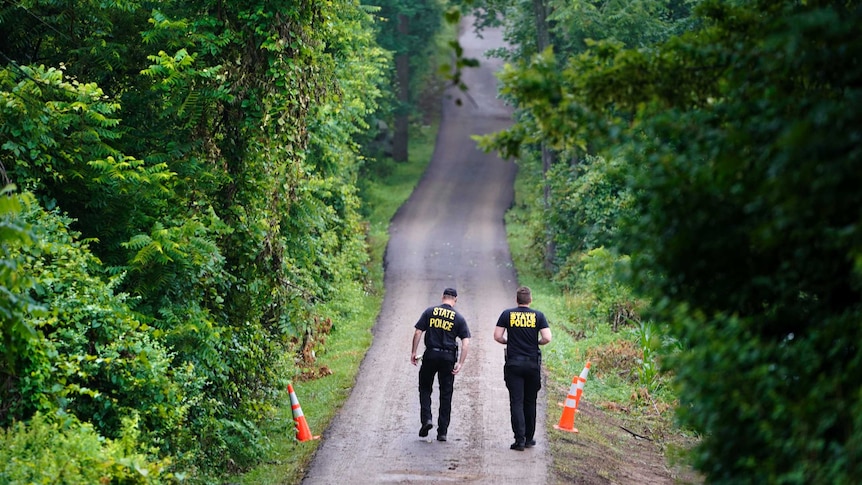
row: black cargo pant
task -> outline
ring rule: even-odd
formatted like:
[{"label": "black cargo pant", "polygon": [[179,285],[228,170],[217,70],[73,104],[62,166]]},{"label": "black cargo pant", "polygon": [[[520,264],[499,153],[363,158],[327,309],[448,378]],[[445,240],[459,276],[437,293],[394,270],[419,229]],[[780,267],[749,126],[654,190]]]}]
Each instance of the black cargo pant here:
[{"label": "black cargo pant", "polygon": [[423,424],[432,422],[431,398],[433,387],[434,377],[437,376],[440,391],[437,431],[438,435],[446,435],[450,421],[451,407],[455,375],[451,374],[454,367],[456,356],[454,351],[448,352],[436,351],[429,349],[424,353],[419,373],[420,420]]},{"label": "black cargo pant", "polygon": [[534,439],[536,427],[537,399],[538,392],[541,388],[541,381],[540,364],[536,361],[510,361],[504,365],[504,377],[509,394],[511,421],[512,428],[516,442],[523,443]]}]

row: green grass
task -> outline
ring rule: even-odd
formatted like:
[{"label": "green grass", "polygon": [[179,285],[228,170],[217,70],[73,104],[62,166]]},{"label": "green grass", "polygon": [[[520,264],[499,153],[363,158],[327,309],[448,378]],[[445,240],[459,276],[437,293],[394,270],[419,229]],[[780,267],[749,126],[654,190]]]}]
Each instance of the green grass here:
[{"label": "green grass", "polygon": [[[296,381],[292,383],[306,419],[313,434],[318,436],[335,415],[348,396],[360,363],[372,340],[370,331],[379,309],[381,298],[362,296],[362,289],[357,287],[348,291],[354,295],[341,295],[345,300],[366,302],[351,317],[349,321],[335,323],[324,350],[318,352],[318,365],[327,367],[333,374],[321,378],[305,381]],[[243,475],[234,478],[237,484],[291,484],[299,482],[320,441],[298,442],[295,438],[295,428],[289,396],[285,394],[283,404],[267,430],[272,446],[269,456],[263,464]]]},{"label": "green grass", "polygon": [[[361,361],[371,343],[371,330],[384,298],[382,257],[389,240],[389,221],[414,190],[432,157],[439,119],[429,125],[412,127],[409,151],[410,159],[406,164],[383,159],[372,162],[360,184],[370,257],[367,287],[348,290],[335,305],[352,304],[355,308],[346,321],[336,322],[324,348],[317,354],[319,366],[326,366],[333,374],[322,378],[292,383],[313,434],[321,434],[349,396]],[[560,415],[558,403],[564,400],[574,376],[579,374],[596,349],[608,347],[622,340],[635,340],[629,331],[613,333],[589,296],[566,294],[560,291],[540,268],[541,262],[535,260],[536,249],[531,244],[529,219],[522,198],[533,191],[529,189],[527,177],[519,176],[516,182],[516,204],[506,217],[509,242],[520,284],[532,287],[535,307],[548,315],[554,338],[552,343],[543,349],[543,361],[548,374],[546,386],[549,445],[557,467],[565,476],[575,445],[572,437],[553,429]],[[296,442],[289,397],[285,394],[284,403],[266,431],[273,446],[264,463],[244,474],[231,477],[231,482],[241,484],[295,484],[300,482],[320,441]],[[584,389],[584,399],[593,403],[612,402],[634,407],[634,416],[642,418],[647,404],[630,402],[636,386],[615,372],[608,373],[594,364]],[[601,430],[584,422],[578,440],[605,447],[612,447]]]},{"label": "green grass", "polygon": [[[547,392],[549,403],[555,404],[564,399],[574,376],[579,374],[588,360],[596,356],[597,349],[610,348],[609,353],[613,354],[613,345],[625,341],[636,341],[633,331],[627,328],[615,333],[607,321],[604,313],[589,295],[570,294],[562,292],[551,280],[534,256],[536,252],[531,245],[531,229],[523,195],[536,192],[528,185],[535,182],[529,180],[530,174],[519,174],[516,184],[516,203],[505,217],[510,249],[519,278],[519,284],[531,287],[534,299],[534,307],[544,312],[550,321],[553,338],[552,343],[543,349],[543,363],[548,373]],[[592,368],[583,392],[591,402],[611,402],[628,404],[637,387],[616,372],[608,372],[591,361]]]},{"label": "green grass", "polygon": [[[398,163],[386,158],[371,161],[359,183],[369,255],[366,286],[349,289],[339,295],[339,301],[328,303],[342,312],[347,305],[352,309],[345,321],[336,322],[322,349],[316,353],[318,366],[328,368],[333,374],[321,378],[293,383],[294,389],[312,433],[318,436],[327,427],[349,396],[362,360],[371,344],[371,330],[382,305],[385,289],[383,285],[383,256],[389,240],[388,230],[391,219],[412,193],[425,171],[433,155],[439,123],[440,112],[425,113],[424,123],[411,126],[407,163]],[[295,429],[289,397],[285,392],[283,405],[265,431],[273,446],[262,464],[242,474],[230,477],[226,482],[241,484],[296,484],[301,481],[319,445],[319,440],[299,442],[295,439]],[[437,41],[438,63],[450,62],[451,48],[447,42],[456,35],[455,28],[447,25]],[[428,79],[428,94],[432,99],[429,105],[433,110],[439,108],[439,80]]]},{"label": "green grass", "polygon": [[574,377],[580,374],[587,361],[591,361],[591,369],[584,387],[582,403],[587,402],[631,429],[648,429],[664,451],[667,463],[685,469],[686,453],[692,443],[691,436],[674,426],[673,413],[676,398],[669,385],[670,376],[660,376],[658,387],[645,397],[638,381],[638,373],[643,355],[637,327],[627,324],[614,333],[605,310],[598,303],[593,295],[566,293],[554,284],[536,255],[542,253],[532,242],[537,223],[527,207],[532,204],[524,198],[536,192],[536,175],[521,169],[516,180],[515,203],[506,216],[507,237],[520,284],[531,287],[534,299],[533,307],[544,312],[548,318],[553,336],[552,343],[543,348],[543,364],[548,376],[545,385],[547,412],[546,427],[555,475],[550,483],[570,483],[578,474],[578,463],[588,458],[593,464],[607,462],[608,469],[597,470],[597,475],[616,480],[610,456],[626,456],[618,441],[609,438],[618,430],[606,429],[610,421],[589,415],[578,415],[575,424],[581,433],[573,435],[552,428],[559,422],[562,410],[559,404],[566,398]]},{"label": "green grass", "polygon": [[[345,321],[334,322],[332,331],[316,354],[318,367],[325,367],[332,371],[330,375],[312,380],[293,382],[293,387],[312,434],[319,435],[326,428],[348,397],[361,362],[372,342],[371,329],[381,308],[383,297],[383,254],[389,239],[388,230],[389,222],[397,210],[409,197],[425,170],[433,153],[438,123],[416,128],[411,133],[409,162],[403,163],[383,161],[387,166],[386,173],[375,180],[366,181],[361,189],[364,203],[368,207],[366,217],[370,257],[367,287],[348,288],[339,295],[339,300],[328,303],[338,310],[332,313],[347,315]],[[271,442],[271,449],[262,464],[243,474],[230,477],[230,482],[240,484],[295,484],[300,482],[319,444],[319,440],[299,442],[295,439],[295,426],[288,396],[285,392],[283,403],[265,431]],[[349,304],[351,311],[343,310]]]}]

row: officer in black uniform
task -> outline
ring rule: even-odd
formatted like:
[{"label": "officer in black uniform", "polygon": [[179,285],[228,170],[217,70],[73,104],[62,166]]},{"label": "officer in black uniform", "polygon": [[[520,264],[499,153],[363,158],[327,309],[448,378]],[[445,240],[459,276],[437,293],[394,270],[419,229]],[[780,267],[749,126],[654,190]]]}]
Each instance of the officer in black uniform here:
[{"label": "officer in black uniform", "polygon": [[510,400],[511,424],[515,439],[510,449],[521,451],[536,444],[534,437],[536,426],[537,395],[541,387],[541,352],[538,346],[548,344],[551,340],[551,332],[547,321],[543,313],[528,307],[532,302],[531,290],[527,287],[519,287],[516,294],[517,307],[503,311],[495,325],[494,340],[507,346],[504,370],[504,377]]},{"label": "officer in black uniform", "polygon": [[[442,304],[427,308],[416,323],[412,343],[411,363],[416,366],[420,358],[416,355],[423,332],[425,348],[419,373],[420,419],[422,424],[419,433],[419,437],[425,437],[433,426],[432,422],[431,397],[435,373],[438,380],[440,394],[437,436],[437,441],[446,441],[450,417],[454,379],[463,366],[469,350],[470,332],[465,318],[453,309],[457,299],[457,290],[447,287],[442,294]],[[461,339],[461,349],[459,358],[456,338]]]}]

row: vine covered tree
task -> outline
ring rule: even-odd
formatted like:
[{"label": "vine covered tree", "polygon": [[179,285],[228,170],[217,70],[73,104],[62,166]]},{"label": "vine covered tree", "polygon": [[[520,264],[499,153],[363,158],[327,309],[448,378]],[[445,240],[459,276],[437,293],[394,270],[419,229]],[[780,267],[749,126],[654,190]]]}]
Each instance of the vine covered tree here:
[{"label": "vine covered tree", "polygon": [[[0,100],[0,165],[27,202],[27,208],[3,207],[5,216],[3,284],[16,295],[15,305],[2,304],[16,319],[4,323],[3,405],[0,420],[4,426],[42,414],[70,413],[110,440],[136,435],[141,448],[169,460],[176,470],[220,471],[253,464],[267,443],[256,426],[269,417],[293,368],[292,342],[315,335],[314,322],[323,303],[364,284],[363,266],[366,256],[355,182],[362,160],[356,139],[368,126],[386,89],[389,54],[377,45],[374,16],[356,2],[174,2],[25,0],[0,3]],[[7,255],[24,255],[5,264]]]}]

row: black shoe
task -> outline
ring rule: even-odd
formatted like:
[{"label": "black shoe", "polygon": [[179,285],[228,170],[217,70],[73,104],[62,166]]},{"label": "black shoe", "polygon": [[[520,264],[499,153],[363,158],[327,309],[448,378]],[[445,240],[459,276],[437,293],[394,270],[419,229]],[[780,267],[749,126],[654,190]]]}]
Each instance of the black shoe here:
[{"label": "black shoe", "polygon": [[525,449],[525,444],[522,442],[517,441],[510,445],[510,449],[520,451],[524,451]]},{"label": "black shoe", "polygon": [[437,440],[442,442],[446,442],[447,440],[447,435],[445,434],[438,434],[437,436]]},{"label": "black shoe", "polygon": [[527,440],[524,445],[526,449],[527,448],[531,448],[535,446],[536,445],[536,441],[531,439],[532,440]]},{"label": "black shoe", "polygon": [[430,423],[427,423],[423,424],[419,431],[419,435],[420,437],[424,437],[428,436],[428,434],[429,430],[434,426]]}]

